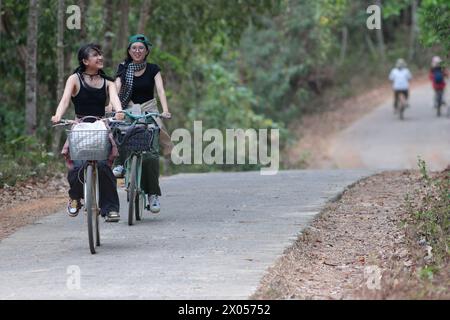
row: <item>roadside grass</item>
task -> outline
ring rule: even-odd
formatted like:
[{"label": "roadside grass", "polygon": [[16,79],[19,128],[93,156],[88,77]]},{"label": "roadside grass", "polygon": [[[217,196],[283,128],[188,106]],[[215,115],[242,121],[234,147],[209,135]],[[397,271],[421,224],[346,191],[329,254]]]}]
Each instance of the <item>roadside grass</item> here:
[{"label": "roadside grass", "polygon": [[439,298],[446,295],[450,286],[449,273],[450,251],[449,253],[450,237],[450,170],[446,170],[440,173],[430,174],[427,169],[426,162],[419,158],[418,163],[419,169],[421,174],[420,187],[413,196],[409,195],[406,198],[408,217],[404,222],[405,229],[411,243],[411,247],[416,253],[416,273],[420,286],[417,291],[418,298]]},{"label": "roadside grass", "polygon": [[7,186],[13,186],[20,182],[34,178],[38,179],[44,176],[52,176],[57,173],[62,172],[64,165],[61,157],[56,156],[52,153],[47,151],[45,145],[36,138],[31,136],[20,136],[0,145],[0,188]]}]

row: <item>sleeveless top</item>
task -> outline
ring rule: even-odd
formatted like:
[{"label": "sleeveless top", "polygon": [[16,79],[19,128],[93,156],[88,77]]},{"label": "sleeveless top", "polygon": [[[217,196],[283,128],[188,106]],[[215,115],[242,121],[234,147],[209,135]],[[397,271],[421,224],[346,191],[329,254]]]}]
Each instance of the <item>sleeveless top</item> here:
[{"label": "sleeveless top", "polygon": [[[154,97],[154,93],[155,83],[154,78],[157,73],[161,71],[160,67],[156,64],[147,63],[146,70],[142,75],[138,76],[134,76],[133,83],[132,94],[130,100],[134,103],[141,104],[153,99]],[[123,64],[119,64],[118,69],[116,73],[122,75],[120,80],[124,81],[124,77],[125,67]]]},{"label": "sleeveless top", "polygon": [[77,95],[71,98],[72,101],[75,107],[75,113],[77,117],[92,116],[103,117],[105,114],[105,107],[107,100],[106,81],[104,78],[103,86],[100,88],[95,88],[91,87],[85,83],[80,74],[77,71],[77,75],[80,81],[80,89]]}]

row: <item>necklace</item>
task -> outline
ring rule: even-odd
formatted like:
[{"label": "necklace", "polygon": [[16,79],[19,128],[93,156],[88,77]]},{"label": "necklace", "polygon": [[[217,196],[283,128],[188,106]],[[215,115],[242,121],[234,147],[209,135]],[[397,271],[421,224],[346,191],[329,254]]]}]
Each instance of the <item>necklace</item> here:
[{"label": "necklace", "polygon": [[100,73],[93,74],[89,74],[85,72],[83,72],[83,75],[85,75],[89,76],[90,81],[93,81],[94,77],[98,76],[99,74]]}]

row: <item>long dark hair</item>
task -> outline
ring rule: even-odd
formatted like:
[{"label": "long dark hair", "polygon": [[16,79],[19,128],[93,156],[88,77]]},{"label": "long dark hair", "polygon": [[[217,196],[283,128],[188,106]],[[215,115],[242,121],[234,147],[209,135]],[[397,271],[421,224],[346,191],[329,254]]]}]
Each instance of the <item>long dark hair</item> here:
[{"label": "long dark hair", "polygon": [[[96,51],[98,54],[102,54],[101,46],[92,42],[81,47],[78,52],[78,58],[79,66],[75,69],[73,73],[77,73],[81,74],[81,73],[85,72],[86,68],[85,64],[83,62],[84,59],[88,59],[89,55],[92,50]],[[113,78],[108,76],[101,68],[99,71],[99,75],[103,78],[111,81],[115,81],[114,80]]]}]

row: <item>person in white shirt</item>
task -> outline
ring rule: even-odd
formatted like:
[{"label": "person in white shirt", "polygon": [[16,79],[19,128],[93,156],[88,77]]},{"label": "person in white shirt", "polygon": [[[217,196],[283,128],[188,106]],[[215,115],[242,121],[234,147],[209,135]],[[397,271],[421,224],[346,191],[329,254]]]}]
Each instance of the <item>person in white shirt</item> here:
[{"label": "person in white shirt", "polygon": [[[394,112],[397,112],[398,108],[399,96],[404,95],[406,101],[408,101],[409,91],[409,82],[412,78],[412,75],[407,66],[406,62],[402,59],[398,59],[395,68],[392,69],[389,76],[389,80],[393,83],[394,97]],[[407,102],[407,107],[409,106]]]}]

